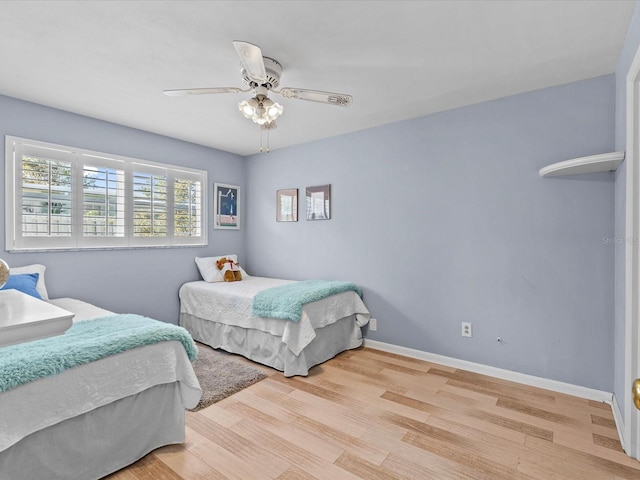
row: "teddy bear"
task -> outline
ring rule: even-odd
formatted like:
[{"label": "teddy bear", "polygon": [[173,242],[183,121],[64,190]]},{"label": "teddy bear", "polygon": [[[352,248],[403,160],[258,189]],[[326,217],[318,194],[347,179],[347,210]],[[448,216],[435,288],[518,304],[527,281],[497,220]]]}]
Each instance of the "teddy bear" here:
[{"label": "teddy bear", "polygon": [[239,267],[239,263],[235,262],[231,259],[225,258],[227,257],[222,257],[216,261],[216,265],[218,269],[222,272],[224,281],[227,282],[239,281],[243,279]]}]

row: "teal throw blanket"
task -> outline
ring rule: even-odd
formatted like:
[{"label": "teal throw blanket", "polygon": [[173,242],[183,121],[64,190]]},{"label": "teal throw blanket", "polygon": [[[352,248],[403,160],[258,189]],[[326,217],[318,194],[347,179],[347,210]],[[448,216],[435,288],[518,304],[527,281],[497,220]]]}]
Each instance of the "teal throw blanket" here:
[{"label": "teal throw blanket", "polygon": [[353,283],[336,281],[316,280],[307,280],[265,289],[256,294],[253,301],[252,312],[254,316],[284,319],[299,322],[304,304],[313,302],[335,294],[347,291],[353,291],[362,296],[361,289]]},{"label": "teal throw blanket", "polygon": [[57,374],[65,370],[134,348],[166,341],[176,340],[182,343],[191,361],[195,360],[198,350],[190,334],[183,327],[132,314],[123,314],[79,322],[74,324],[62,335],[0,348],[0,393],[37,379]]}]

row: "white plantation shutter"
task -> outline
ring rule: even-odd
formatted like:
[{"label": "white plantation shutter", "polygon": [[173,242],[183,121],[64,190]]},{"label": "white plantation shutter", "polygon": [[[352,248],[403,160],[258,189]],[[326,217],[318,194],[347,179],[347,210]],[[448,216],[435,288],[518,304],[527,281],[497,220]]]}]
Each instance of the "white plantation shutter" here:
[{"label": "white plantation shutter", "polygon": [[49,159],[43,156],[33,157],[24,155],[22,159],[22,210],[22,231],[24,236],[71,236],[71,211],[72,207],[71,180],[71,164]]},{"label": "white plantation shutter", "polygon": [[167,226],[168,222],[167,213],[167,187],[168,177],[165,171],[147,166],[135,165],[132,177],[133,207],[133,236],[139,244],[163,244],[167,235]]},{"label": "white plantation shutter", "polygon": [[82,162],[82,230],[83,244],[101,246],[126,246],[126,195],[124,162],[116,159],[83,154],[79,157]]},{"label": "white plantation shutter", "polygon": [[203,187],[201,179],[187,172],[177,172],[174,181],[174,200],[173,204],[174,214],[174,236],[182,238],[183,242],[188,243],[197,240],[202,234],[203,229],[202,222],[202,208],[203,200],[202,193]]},{"label": "white plantation shutter", "polygon": [[66,150],[25,143],[15,156],[14,162],[15,174],[11,179],[15,179],[16,191],[14,196],[15,206],[10,213],[6,213],[8,219],[13,219],[14,227],[21,237],[26,248],[37,247],[43,240],[59,248],[75,246],[72,212],[73,214],[73,167],[70,157],[71,153]]},{"label": "white plantation shutter", "polygon": [[156,246],[206,245],[206,171],[197,170],[116,156],[7,136],[6,141],[6,233],[7,249],[11,251],[45,249],[124,248]]}]

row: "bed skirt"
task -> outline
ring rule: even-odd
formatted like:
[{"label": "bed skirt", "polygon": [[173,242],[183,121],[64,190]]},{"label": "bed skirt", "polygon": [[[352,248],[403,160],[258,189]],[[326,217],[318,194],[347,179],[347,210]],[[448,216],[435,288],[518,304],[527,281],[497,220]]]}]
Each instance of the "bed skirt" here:
[{"label": "bed skirt", "polygon": [[281,337],[263,331],[219,323],[204,319],[182,312],[180,316],[180,325],[186,328],[195,340],[215,348],[219,348],[231,353],[239,354],[251,360],[271,367],[283,372],[286,377],[298,375],[307,376],[310,368],[332,358],[342,351],[356,348],[362,345],[363,339],[361,329],[357,324],[354,315],[346,317],[324,327],[315,330],[316,336],[302,351],[298,356],[294,354],[283,341]]},{"label": "bed skirt", "polygon": [[99,479],[137,461],[151,451],[161,446],[185,442],[185,412],[178,382],[155,386],[136,394],[95,409],[80,416],[71,418],[32,434],[0,453],[0,476],[3,480],[64,479]]}]

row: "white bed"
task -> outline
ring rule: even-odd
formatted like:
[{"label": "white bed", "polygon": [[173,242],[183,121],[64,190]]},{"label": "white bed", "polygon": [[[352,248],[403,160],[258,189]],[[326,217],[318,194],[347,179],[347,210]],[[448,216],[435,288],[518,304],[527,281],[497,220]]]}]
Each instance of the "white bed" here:
[{"label": "white bed", "polygon": [[260,277],[246,276],[240,282],[213,282],[198,281],[185,283],[180,289],[180,325],[186,328],[196,341],[233,353],[242,355],[252,360],[272,367],[283,372],[285,376],[307,375],[310,368],[331,358],[343,351],[359,347],[363,342],[361,328],[369,322],[370,314],[359,295],[352,291],[344,292],[304,305],[300,321],[296,322],[273,318],[256,317],[251,314],[254,295],[260,290],[286,284],[293,281]]},{"label": "white bed", "polygon": [[[64,479],[88,480],[101,478],[134,462],[160,446],[184,442],[185,431],[185,409],[196,407],[201,395],[201,389],[183,345],[177,341],[166,341],[133,349],[84,365],[74,367],[56,375],[39,379],[0,394],[0,476],[3,480]],[[74,322],[113,314],[80,300],[62,298],[50,302],[75,313]]]}]

